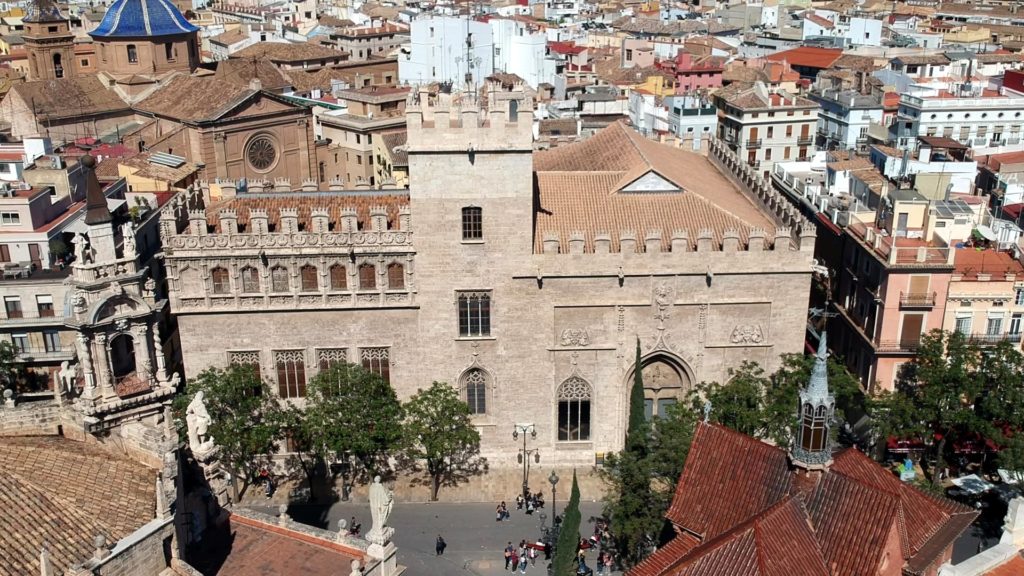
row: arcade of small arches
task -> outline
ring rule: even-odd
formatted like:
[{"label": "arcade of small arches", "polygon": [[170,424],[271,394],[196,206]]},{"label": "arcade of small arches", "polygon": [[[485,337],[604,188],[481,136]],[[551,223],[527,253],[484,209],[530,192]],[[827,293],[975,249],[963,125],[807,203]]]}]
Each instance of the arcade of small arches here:
[{"label": "arcade of small arches", "polygon": [[[407,289],[405,264],[393,261],[380,265],[370,262],[348,265],[339,262],[323,268],[313,264],[300,265],[295,274],[298,280],[298,292],[319,292],[325,289],[332,291],[345,291],[354,290],[365,291],[382,289],[396,291]],[[267,287],[271,293],[291,293],[293,289],[292,272],[287,265],[275,264],[266,269],[266,274],[261,274],[261,269],[254,265],[245,265],[240,268],[235,283],[241,293],[262,293]],[[218,265],[210,270],[208,291],[216,295],[232,294],[232,276],[228,268]]]}]

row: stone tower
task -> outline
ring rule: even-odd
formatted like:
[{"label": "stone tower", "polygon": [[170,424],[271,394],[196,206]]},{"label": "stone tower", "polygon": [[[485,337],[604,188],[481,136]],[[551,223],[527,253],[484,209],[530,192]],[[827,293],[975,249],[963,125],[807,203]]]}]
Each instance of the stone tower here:
[{"label": "stone tower", "polygon": [[69,23],[52,0],[32,0],[23,21],[25,29],[23,36],[28,54],[29,66],[28,81],[75,77],[76,73],[73,42],[75,37],[70,31]]},{"label": "stone tower", "polygon": [[73,313],[65,323],[77,331],[76,345],[82,386],[81,400],[90,432],[116,426],[125,416],[135,420],[151,415],[159,415],[177,386],[176,377],[168,373],[160,327],[166,308],[166,300],[157,300],[154,280],[148,276],[148,269],[141,265],[136,248],[136,229],[130,219],[119,225],[107,206],[107,200],[94,172],[96,160],[87,154],[80,161],[84,170],[86,190],[86,212],[84,221],[88,231],[75,239],[76,259],[72,266],[71,282],[75,289],[72,301]]},{"label": "stone tower", "polygon": [[808,386],[800,392],[799,426],[791,454],[794,465],[809,470],[819,470],[827,468],[832,462],[830,433],[834,417],[835,399],[828,387],[826,332],[822,330],[818,350]]}]

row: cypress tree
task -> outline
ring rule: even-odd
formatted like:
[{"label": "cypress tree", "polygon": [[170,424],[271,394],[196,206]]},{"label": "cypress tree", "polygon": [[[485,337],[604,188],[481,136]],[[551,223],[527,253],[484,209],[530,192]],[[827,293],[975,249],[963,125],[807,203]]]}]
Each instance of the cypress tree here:
[{"label": "cypress tree", "polygon": [[641,364],[641,349],[639,337],[636,339],[636,347],[634,377],[630,397],[628,426],[627,433],[627,450],[638,451],[642,454],[645,450],[647,436],[650,429],[645,416],[645,407],[644,388]]},{"label": "cypress tree", "polygon": [[580,495],[576,474],[574,469],[572,487],[569,501],[563,513],[563,518],[553,560],[552,576],[575,576],[577,564],[576,560],[580,537],[579,530],[581,523],[581,514],[579,509]]}]

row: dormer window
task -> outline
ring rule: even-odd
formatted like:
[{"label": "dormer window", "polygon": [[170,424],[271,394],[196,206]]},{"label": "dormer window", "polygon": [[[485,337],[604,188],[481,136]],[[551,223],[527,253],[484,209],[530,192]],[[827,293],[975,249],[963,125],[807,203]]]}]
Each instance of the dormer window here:
[{"label": "dormer window", "polygon": [[680,187],[663,177],[653,170],[649,170],[641,176],[621,188],[619,192],[626,193],[678,193],[683,191]]}]

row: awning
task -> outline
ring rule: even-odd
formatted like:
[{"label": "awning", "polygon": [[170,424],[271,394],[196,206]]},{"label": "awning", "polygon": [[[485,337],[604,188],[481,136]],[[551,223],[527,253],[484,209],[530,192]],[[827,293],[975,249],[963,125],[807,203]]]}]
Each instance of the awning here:
[{"label": "awning", "polygon": [[971,474],[963,477],[952,479],[952,483],[958,487],[964,492],[971,495],[976,495],[984,493],[993,488],[994,485],[984,480],[975,474]]},{"label": "awning", "polygon": [[997,472],[1002,482],[1009,484],[1018,484],[1018,474],[1023,474],[1016,472],[1012,472],[1006,469],[998,469]]},{"label": "awning", "polygon": [[995,233],[988,226],[984,225],[980,225],[975,228],[973,232],[975,236],[990,241],[996,241],[997,237]]}]

